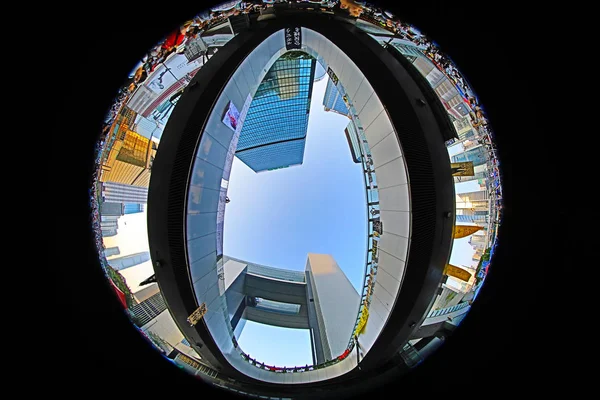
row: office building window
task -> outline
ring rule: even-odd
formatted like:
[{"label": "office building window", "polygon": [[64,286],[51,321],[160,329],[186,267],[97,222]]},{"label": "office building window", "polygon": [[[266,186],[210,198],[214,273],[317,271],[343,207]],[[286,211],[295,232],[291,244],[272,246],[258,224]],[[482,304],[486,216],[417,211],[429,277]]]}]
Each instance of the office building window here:
[{"label": "office building window", "polygon": [[123,141],[123,144],[117,156],[117,160],[144,167],[146,166],[147,156],[149,148],[149,139],[132,131],[128,131]]},{"label": "office building window", "polygon": [[142,212],[143,210],[143,206],[142,204],[134,203],[126,203],[124,206],[124,214],[129,214]]}]

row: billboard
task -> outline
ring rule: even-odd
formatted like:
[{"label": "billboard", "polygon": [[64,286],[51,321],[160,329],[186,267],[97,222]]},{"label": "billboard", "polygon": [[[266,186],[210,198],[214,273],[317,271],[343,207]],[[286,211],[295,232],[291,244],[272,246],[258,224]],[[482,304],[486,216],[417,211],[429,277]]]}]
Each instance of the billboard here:
[{"label": "billboard", "polygon": [[466,237],[484,228],[477,226],[459,225],[455,225],[454,234],[454,239],[456,239]]},{"label": "billboard", "polygon": [[327,72],[329,76],[334,84],[335,85],[337,85],[338,81],[339,80],[337,76],[334,72],[330,67],[328,67]]},{"label": "billboard", "polygon": [[301,48],[302,41],[301,30],[299,26],[291,27],[285,28],[285,38],[286,50],[297,49]]},{"label": "billboard", "polygon": [[451,163],[451,168],[453,177],[454,176],[473,176],[475,175],[473,162],[469,161],[465,162],[461,162]]},{"label": "billboard", "polygon": [[464,281],[468,282],[472,276],[471,273],[466,270],[456,266],[450,264],[446,264],[443,273],[446,275],[454,277]]},{"label": "billboard", "polygon": [[226,107],[224,113],[222,120],[224,124],[234,131],[236,131],[240,115],[239,111],[237,109],[231,100]]}]

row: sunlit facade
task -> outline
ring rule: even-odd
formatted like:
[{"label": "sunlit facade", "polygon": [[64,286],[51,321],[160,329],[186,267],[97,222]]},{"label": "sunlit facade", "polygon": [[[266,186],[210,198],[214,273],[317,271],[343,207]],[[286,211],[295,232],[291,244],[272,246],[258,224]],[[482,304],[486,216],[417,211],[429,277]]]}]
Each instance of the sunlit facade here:
[{"label": "sunlit facade", "polygon": [[480,145],[458,154],[452,156],[452,162],[469,162],[467,161],[473,162],[473,166],[478,166],[487,163],[489,157],[485,148],[485,147]]},{"label": "sunlit facade", "polygon": [[333,83],[331,79],[328,79],[324,97],[323,100],[323,104],[326,111],[333,111],[337,113],[345,116],[349,116],[349,111],[347,106],[342,96]]}]

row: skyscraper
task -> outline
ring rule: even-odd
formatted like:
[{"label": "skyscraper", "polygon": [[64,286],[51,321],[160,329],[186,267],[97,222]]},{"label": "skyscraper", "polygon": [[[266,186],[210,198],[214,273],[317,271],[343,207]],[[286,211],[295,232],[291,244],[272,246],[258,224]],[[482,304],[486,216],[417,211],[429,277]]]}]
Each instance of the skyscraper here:
[{"label": "skyscraper", "polygon": [[456,222],[459,223],[479,223],[486,222],[487,216],[486,214],[473,214],[471,215],[457,215],[456,218]]},{"label": "skyscraper", "polygon": [[246,115],[240,135],[236,152],[238,158],[256,172],[275,169],[302,164],[303,160],[316,60],[304,52],[295,51],[286,53],[274,63],[259,86]]},{"label": "skyscraper", "polygon": [[237,337],[241,336],[246,320],[273,326],[309,330],[314,363],[321,363],[338,357],[345,351],[352,335],[361,299],[359,294],[331,255],[309,253],[304,271],[287,270],[254,263],[226,256],[222,257],[223,284],[219,288],[219,294],[225,298],[226,309],[233,334]]},{"label": "skyscraper", "polygon": [[325,94],[323,100],[323,104],[326,111],[333,111],[339,114],[349,117],[349,111],[344,101],[342,96],[339,92],[336,87],[333,83],[331,79],[328,79]]},{"label": "skyscraper", "polygon": [[358,310],[360,306],[360,296],[340,267],[331,255],[308,253],[306,266],[307,278],[310,282],[314,302],[310,302],[316,314],[316,321],[319,327],[318,331],[326,359],[331,359],[344,352],[348,344],[348,339],[352,334]]},{"label": "skyscraper", "polygon": [[126,184],[111,182],[102,182],[102,193],[103,201],[107,202],[122,203],[136,203],[143,204],[147,203],[148,192],[148,188],[146,187],[135,186]]},{"label": "skyscraper", "polygon": [[352,158],[355,163],[360,163],[362,160],[362,156],[361,156],[359,139],[353,121],[350,121],[345,129],[345,133],[349,146]]}]

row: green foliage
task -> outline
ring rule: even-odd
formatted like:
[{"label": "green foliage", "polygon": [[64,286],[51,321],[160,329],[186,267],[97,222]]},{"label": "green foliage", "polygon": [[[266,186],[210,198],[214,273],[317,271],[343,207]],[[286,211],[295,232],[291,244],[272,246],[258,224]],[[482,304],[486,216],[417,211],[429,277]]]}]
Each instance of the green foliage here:
[{"label": "green foliage", "polygon": [[307,59],[313,59],[313,57],[307,53],[306,53],[302,51],[289,51],[281,56],[280,59],[286,60]]},{"label": "green foliage", "polygon": [[489,261],[490,257],[490,248],[487,248],[483,254],[481,258],[482,261]]},{"label": "green foliage", "polygon": [[123,276],[109,265],[108,264],[106,270],[110,278],[115,284],[125,295],[127,306],[131,310],[136,303],[132,293],[125,280]]}]

